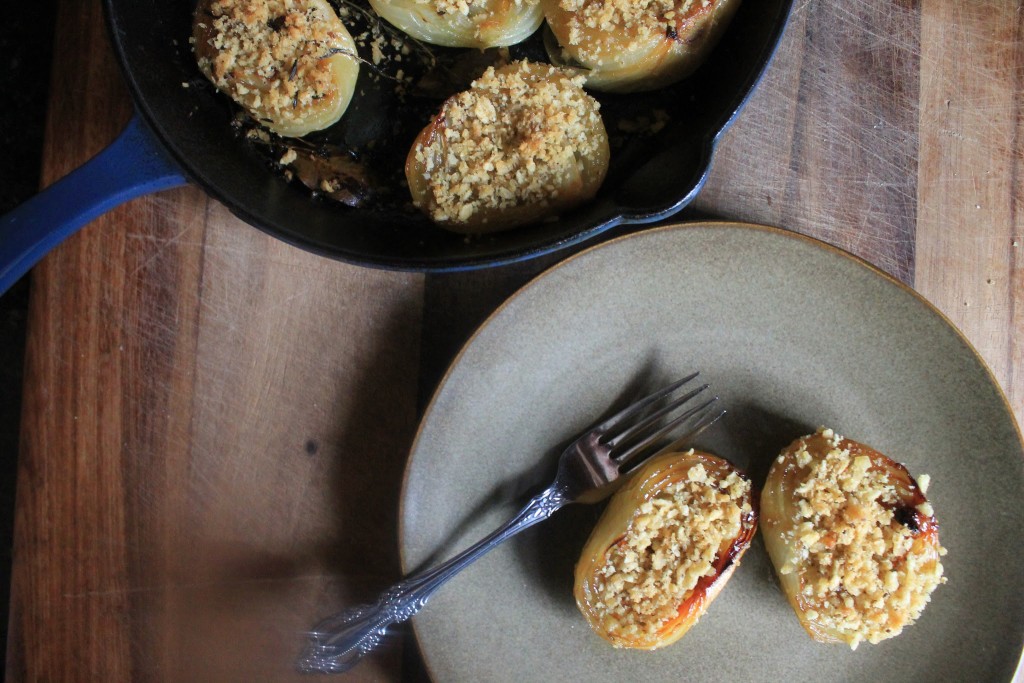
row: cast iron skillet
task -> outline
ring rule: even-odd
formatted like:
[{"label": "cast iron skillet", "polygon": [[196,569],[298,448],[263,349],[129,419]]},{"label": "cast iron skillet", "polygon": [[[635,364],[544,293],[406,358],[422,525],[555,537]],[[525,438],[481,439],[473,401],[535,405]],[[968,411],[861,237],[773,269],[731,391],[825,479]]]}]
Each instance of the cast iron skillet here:
[{"label": "cast iron skillet", "polygon": [[[248,223],[303,249],[352,263],[387,269],[436,272],[472,269],[520,261],[590,239],[616,225],[647,223],[669,216],[691,202],[704,184],[717,140],[737,116],[772,57],[789,16],[792,0],[744,0],[726,33],[703,67],[680,85],[645,96],[599,96],[606,120],[663,107],[671,122],[657,135],[627,141],[621,149],[614,150],[610,172],[596,200],[554,221],[472,239],[436,228],[418,213],[394,206],[355,209],[315,197],[296,183],[287,183],[260,152],[230,131],[236,109],[202,80],[187,45],[195,0],[104,0],[112,41],[139,113],[116,142],[86,165],[0,220],[0,294],[68,234],[104,211],[132,197],[192,181]],[[334,135],[355,142],[395,135],[386,125],[393,116],[405,114],[361,81],[368,94],[355,100]],[[416,132],[412,130],[408,140],[388,140],[406,150]],[[609,133],[618,134],[613,120]]]}]

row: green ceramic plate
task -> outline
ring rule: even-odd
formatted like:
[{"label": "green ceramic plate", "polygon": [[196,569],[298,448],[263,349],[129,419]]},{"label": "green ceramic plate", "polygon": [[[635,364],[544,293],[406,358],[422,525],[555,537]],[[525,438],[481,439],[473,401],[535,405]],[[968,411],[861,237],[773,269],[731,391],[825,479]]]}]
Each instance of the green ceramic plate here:
[{"label": "green ceramic plate", "polygon": [[696,444],[747,468],[759,485],[773,456],[794,438],[825,424],[906,464],[913,474],[929,473],[949,582],[938,589],[921,619],[896,639],[857,650],[815,643],[805,634],[780,591],[759,536],[726,588],[697,625],[677,644],[656,652],[616,651],[592,633],[576,610],[571,591],[573,564],[602,506],[569,507],[489,555],[443,588],[414,622],[427,667],[437,681],[914,681],[918,680],[1007,681],[1013,676],[1024,640],[1024,567],[1019,560],[1024,519],[1024,445],[1005,398],[975,351],[944,317],[911,290],[844,252],[784,231],[730,223],[703,223],[646,231],[593,248],[547,271],[506,302],[476,333],[454,362],[428,408],[408,466],[401,511],[401,546],[406,571],[452,554],[508,518],[537,484],[547,483],[558,449],[625,395],[699,368],[731,412]]}]

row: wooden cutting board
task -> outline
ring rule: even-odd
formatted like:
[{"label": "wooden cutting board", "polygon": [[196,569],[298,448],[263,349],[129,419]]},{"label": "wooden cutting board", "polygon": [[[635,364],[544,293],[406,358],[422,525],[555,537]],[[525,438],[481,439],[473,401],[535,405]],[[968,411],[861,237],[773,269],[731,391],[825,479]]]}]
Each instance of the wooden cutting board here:
[{"label": "wooden cutting board", "polygon": [[[33,275],[16,518],[8,681],[119,680],[211,681],[304,680],[291,669],[303,632],[315,619],[373,594],[400,575],[395,521],[403,467],[422,406],[462,342],[502,299],[563,254],[511,267],[449,276],[426,276],[366,270],[315,257],[252,230],[193,187],[133,201],[96,221],[46,258]],[[782,226],[848,249],[919,290],[958,326],[989,364],[1020,422],[1024,415],[1024,41],[1022,2],[818,0],[798,3],[776,59],[742,117],[724,139],[706,188],[688,215],[704,214]],[[95,3],[61,1],[43,184],[76,167],[113,139],[132,111]],[[354,680],[417,680],[424,676],[412,639],[404,631],[351,675]]]}]

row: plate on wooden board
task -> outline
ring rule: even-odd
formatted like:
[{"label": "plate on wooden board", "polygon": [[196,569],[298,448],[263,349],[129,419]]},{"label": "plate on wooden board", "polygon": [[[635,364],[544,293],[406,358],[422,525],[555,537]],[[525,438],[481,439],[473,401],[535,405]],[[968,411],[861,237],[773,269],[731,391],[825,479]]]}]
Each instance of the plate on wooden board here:
[{"label": "plate on wooden board", "polygon": [[788,442],[825,424],[906,464],[913,475],[930,474],[948,584],[939,587],[920,620],[895,639],[857,649],[814,643],[803,631],[780,590],[759,535],[732,579],[698,624],[678,644],[653,652],[615,650],[588,629],[572,598],[573,567],[602,506],[571,506],[491,553],[443,588],[413,622],[427,668],[435,680],[544,681],[966,680],[1003,682],[1012,678],[1024,640],[1024,567],[1018,562],[1020,529],[1024,527],[1024,444],[1004,395],[974,349],[940,313],[912,290],[846,252],[783,230],[733,223],[699,223],[648,230],[592,248],[550,269],[515,294],[482,325],[455,359],[428,406],[409,461],[402,497],[400,544],[405,571],[451,555],[503,522],[550,476],[559,449],[619,400],[693,369],[699,369],[730,412],[695,444],[746,468],[759,486],[772,459]]}]

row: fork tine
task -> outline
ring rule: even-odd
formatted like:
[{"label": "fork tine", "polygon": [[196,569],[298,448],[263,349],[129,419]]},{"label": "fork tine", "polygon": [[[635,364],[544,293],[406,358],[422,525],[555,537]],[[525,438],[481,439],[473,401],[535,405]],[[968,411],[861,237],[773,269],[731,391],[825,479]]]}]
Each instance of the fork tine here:
[{"label": "fork tine", "polygon": [[589,433],[604,433],[623,420],[640,413],[650,405],[664,398],[680,387],[699,376],[699,370],[671,384],[631,404],[591,429]]},{"label": "fork tine", "polygon": [[699,417],[691,430],[677,437],[667,445],[660,449],[660,451],[677,450],[685,444],[686,446],[699,436],[701,433],[714,424],[726,414],[727,410],[723,408],[716,412],[713,408],[703,415]]},{"label": "fork tine", "polygon": [[709,387],[709,383],[703,385],[675,399],[619,434],[603,441],[613,448],[620,444],[631,440],[648,430],[651,426],[656,425],[665,417],[673,412]]},{"label": "fork tine", "polygon": [[675,430],[688,420],[695,417],[694,423],[685,433],[680,435],[673,440],[672,444],[677,444],[685,440],[694,438],[724,415],[726,410],[716,411],[710,408],[719,400],[716,395],[702,404],[688,410],[674,418],[652,434],[647,435],[640,441],[632,445],[622,453],[614,454],[613,459],[619,466],[620,473],[625,474],[631,471],[643,463],[649,457],[657,452],[665,450],[665,446],[654,448],[648,447],[658,445],[661,439]]},{"label": "fork tine", "polygon": [[696,415],[718,400],[717,395],[701,404],[686,410],[667,422],[646,425],[646,429],[642,432],[635,434],[628,447],[623,450],[617,450],[613,448],[609,455],[616,462],[621,463],[648,445],[664,436],[679,426],[686,420]]}]

